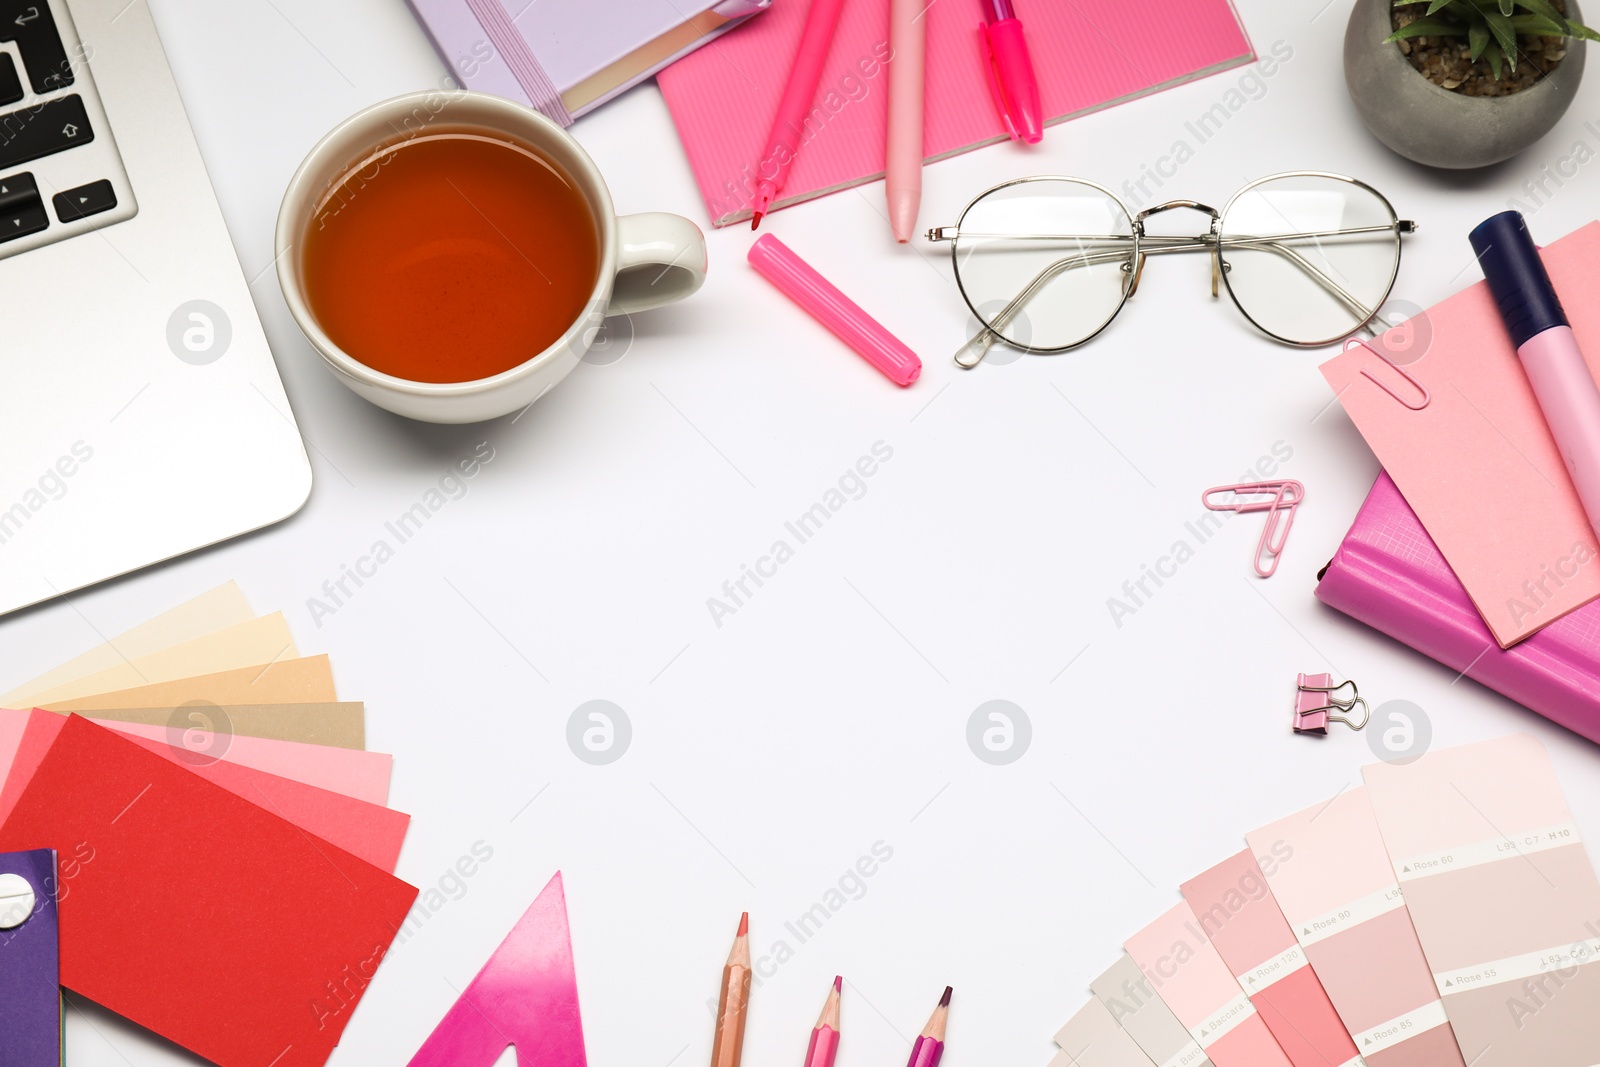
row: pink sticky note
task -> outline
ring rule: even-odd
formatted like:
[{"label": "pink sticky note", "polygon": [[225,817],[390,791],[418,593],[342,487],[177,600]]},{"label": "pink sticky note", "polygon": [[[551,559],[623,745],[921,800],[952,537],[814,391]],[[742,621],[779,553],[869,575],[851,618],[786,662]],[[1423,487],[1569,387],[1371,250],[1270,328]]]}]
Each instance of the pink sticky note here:
[{"label": "pink sticky note", "polygon": [[1158,993],[1216,1067],[1293,1067],[1247,996],[1203,932],[1188,904],[1181,902],[1128,941],[1125,948]]},{"label": "pink sticky note", "polygon": [[[1348,414],[1449,563],[1500,646],[1508,647],[1600,595],[1600,550],[1485,282],[1479,282],[1370,342],[1384,357],[1356,345],[1320,367]],[[1600,300],[1593,299],[1595,277],[1600,271],[1600,223],[1591,223],[1542,249],[1544,260],[1592,373],[1600,375]]]},{"label": "pink sticky note", "polygon": [[[218,735],[207,731],[186,730],[180,735],[183,747],[208,756],[260,770],[379,805],[386,805],[393,757],[380,753],[240,735]],[[138,737],[169,743],[175,738],[171,730],[165,726],[101,720],[91,720],[126,736]]]},{"label": "pink sticky note", "polygon": [[516,1046],[519,1067],[586,1067],[586,1057],[562,878],[558,871],[409,1063],[409,1067],[492,1067],[508,1046]]}]

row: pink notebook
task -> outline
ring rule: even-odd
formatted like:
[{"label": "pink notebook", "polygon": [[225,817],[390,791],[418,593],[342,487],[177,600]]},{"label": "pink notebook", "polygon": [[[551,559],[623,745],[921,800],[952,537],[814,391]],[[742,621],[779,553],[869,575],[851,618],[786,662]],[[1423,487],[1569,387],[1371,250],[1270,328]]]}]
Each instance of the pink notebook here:
[{"label": "pink notebook", "polygon": [[[1016,14],[1024,23],[1049,125],[1252,61],[1256,56],[1229,0],[1150,0],[1135,7],[1124,0],[1016,0]],[[770,11],[665,69],[657,76],[715,226],[749,219],[756,170],[809,10],[811,0],[778,0]],[[857,0],[845,4],[800,149],[775,209],[884,177],[889,5],[886,0]],[[976,0],[942,0],[927,6],[926,158],[934,162],[1006,138],[980,57],[979,32],[984,6]],[[1224,99],[1221,114],[1196,120],[1219,125],[1232,113]]]},{"label": "pink notebook", "polygon": [[1500,649],[1462,585],[1388,474],[1381,474],[1316,589],[1318,599],[1594,742],[1600,742],[1600,604],[1591,603],[1562,617],[1511,649]]}]

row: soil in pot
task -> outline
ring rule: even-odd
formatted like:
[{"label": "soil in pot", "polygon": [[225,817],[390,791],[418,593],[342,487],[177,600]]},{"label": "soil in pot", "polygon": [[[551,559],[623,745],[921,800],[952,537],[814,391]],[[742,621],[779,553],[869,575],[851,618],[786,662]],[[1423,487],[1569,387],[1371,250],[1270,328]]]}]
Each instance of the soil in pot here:
[{"label": "soil in pot", "polygon": [[[1557,36],[1518,37],[1519,51],[1517,68],[1513,73],[1508,62],[1502,64],[1502,76],[1497,79],[1486,57],[1472,60],[1465,36],[1426,36],[1395,42],[1413,67],[1435,84],[1465,96],[1503,96],[1515,93],[1536,84],[1559,65],[1569,46],[1583,44]],[[1392,27],[1398,30],[1422,17],[1427,5],[1416,4],[1392,9]],[[1552,0],[1554,6],[1565,15],[1566,6],[1562,0]]]}]

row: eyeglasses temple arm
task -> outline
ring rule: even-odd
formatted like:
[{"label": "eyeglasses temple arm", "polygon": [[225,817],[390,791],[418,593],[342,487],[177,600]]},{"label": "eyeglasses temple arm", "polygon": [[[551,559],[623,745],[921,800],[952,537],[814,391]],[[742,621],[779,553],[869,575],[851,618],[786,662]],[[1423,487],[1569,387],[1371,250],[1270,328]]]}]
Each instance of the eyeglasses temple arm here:
[{"label": "eyeglasses temple arm", "polygon": [[[1220,248],[1253,248],[1272,252],[1285,258],[1365,321],[1370,320],[1375,313],[1304,257],[1283,243],[1284,239],[1314,239],[1322,237],[1393,231],[1402,234],[1412,231],[1403,221],[1393,227],[1365,227],[1319,233],[1212,239],[1208,236],[1182,237],[1145,237],[1137,250],[1140,256],[1201,250],[1216,246]],[[996,340],[1003,340],[998,333],[1041,287],[1067,269],[1130,258],[1128,252],[1106,251],[1066,257],[1047,266],[990,323],[986,324],[957,351],[954,361],[967,370],[982,361]],[[1123,240],[1119,234],[1111,239]]]}]

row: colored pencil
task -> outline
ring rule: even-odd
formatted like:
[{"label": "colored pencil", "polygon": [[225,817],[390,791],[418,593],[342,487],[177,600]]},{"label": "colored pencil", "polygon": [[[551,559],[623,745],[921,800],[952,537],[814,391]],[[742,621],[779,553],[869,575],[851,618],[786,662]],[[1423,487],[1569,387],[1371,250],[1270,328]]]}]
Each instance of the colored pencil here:
[{"label": "colored pencil", "polygon": [[739,1067],[742,1055],[752,978],[748,931],[748,913],[744,913],[741,918],[736,937],[723,972],[712,1056],[711,1067]]},{"label": "colored pencil", "polygon": [[803,1067],[833,1067],[837,1053],[840,1036],[840,1002],[842,990],[842,977],[836,976],[809,1043]]},{"label": "colored pencil", "polygon": [[922,191],[926,35],[926,0],[891,0],[890,33],[892,52],[889,70],[886,158],[886,198],[892,232],[897,242],[908,243],[915,229]]},{"label": "colored pencil", "polygon": [[907,1067],[937,1067],[943,1054],[949,1002],[952,994],[952,988],[947,986],[936,1008],[915,1043]]},{"label": "colored pencil", "polygon": [[783,187],[790,166],[800,148],[806,120],[811,109],[826,59],[831,46],[844,0],[812,0],[799,47],[761,158],[757,163],[758,182],[752,220],[752,230],[756,229]]}]

